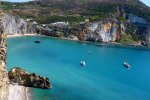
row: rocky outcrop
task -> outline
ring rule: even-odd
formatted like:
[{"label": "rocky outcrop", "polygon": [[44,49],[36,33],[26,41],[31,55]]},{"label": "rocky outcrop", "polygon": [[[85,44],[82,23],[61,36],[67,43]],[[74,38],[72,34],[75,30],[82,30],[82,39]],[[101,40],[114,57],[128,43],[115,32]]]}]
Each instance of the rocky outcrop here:
[{"label": "rocky outcrop", "polygon": [[37,28],[37,32],[43,35],[51,36],[58,37],[64,37],[64,35],[68,34],[70,25],[69,24],[68,22],[54,22],[56,23],[46,24],[38,25]]},{"label": "rocky outcrop", "polygon": [[10,82],[10,83],[14,84],[12,83],[17,83],[17,84],[29,87],[43,88],[47,89],[45,88],[50,88],[51,86],[48,78],[45,78],[35,74],[36,73],[31,73],[31,74],[24,70],[20,68],[14,67],[16,68],[11,69],[8,74]]},{"label": "rocky outcrop", "polygon": [[71,25],[68,23],[63,22],[59,22],[48,24],[46,24],[37,28],[39,33],[43,35],[59,37],[66,37],[70,38],[70,36],[73,37],[75,37],[81,40],[96,41],[94,40],[99,41],[107,42],[114,41],[116,40],[117,28],[117,24],[115,23],[110,22],[108,21],[109,22],[105,21],[107,22],[97,21],[99,22],[95,22],[91,23],[93,22],[86,24],[88,23],[84,23],[77,25]]},{"label": "rocky outcrop", "polygon": [[109,22],[105,21],[107,22],[103,22],[99,21],[101,22],[90,23],[90,24],[87,28],[87,33],[86,31],[87,36],[87,40],[91,40],[90,39],[98,41],[109,42],[117,40],[116,39],[117,29],[117,25],[115,23]]},{"label": "rocky outcrop", "polygon": [[0,100],[7,100],[8,98],[8,83],[9,83],[6,67],[6,34],[3,33],[5,32],[4,29],[2,21],[3,13],[4,12],[0,11]]},{"label": "rocky outcrop", "polygon": [[2,18],[2,22],[4,26],[5,33],[8,34],[22,34],[31,33],[35,33],[36,31],[36,24],[35,23],[31,23],[27,21],[16,16],[15,16],[8,14],[4,14]]}]

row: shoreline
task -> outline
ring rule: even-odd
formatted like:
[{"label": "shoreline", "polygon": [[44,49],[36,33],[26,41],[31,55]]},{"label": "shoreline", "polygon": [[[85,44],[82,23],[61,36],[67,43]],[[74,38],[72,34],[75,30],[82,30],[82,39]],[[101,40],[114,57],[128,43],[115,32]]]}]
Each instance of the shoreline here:
[{"label": "shoreline", "polygon": [[[26,34],[8,34],[7,37],[8,38],[20,37],[25,36],[41,36],[54,38],[61,39],[69,41],[75,41],[80,42],[84,44],[87,44],[88,42],[95,43],[91,41],[82,41],[78,39],[79,40],[73,39],[72,39],[64,37],[63,38],[50,36],[43,35],[35,33],[28,33]],[[122,46],[138,47],[148,47],[150,46],[145,46],[138,43],[128,44],[122,44],[118,42],[107,42],[109,43],[102,42],[98,42],[94,45],[97,46],[104,46],[105,44],[109,44],[119,46],[117,45]]]},{"label": "shoreline", "polygon": [[26,34],[9,34],[8,33],[7,38],[17,37],[28,36],[37,36],[37,34],[35,33],[28,33]]}]

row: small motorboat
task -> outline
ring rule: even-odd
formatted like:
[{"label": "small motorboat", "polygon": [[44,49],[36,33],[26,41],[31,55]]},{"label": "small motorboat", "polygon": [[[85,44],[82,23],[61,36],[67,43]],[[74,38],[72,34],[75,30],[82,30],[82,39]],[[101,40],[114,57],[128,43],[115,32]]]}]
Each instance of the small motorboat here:
[{"label": "small motorboat", "polygon": [[88,52],[88,54],[91,54],[91,52]]},{"label": "small motorboat", "polygon": [[127,62],[124,62],[123,65],[128,69],[132,68],[131,67]]},{"label": "small motorboat", "polygon": [[86,65],[85,61],[81,61],[80,64],[82,66],[86,66]]},{"label": "small motorboat", "polygon": [[41,42],[37,40],[33,42],[39,44]]}]

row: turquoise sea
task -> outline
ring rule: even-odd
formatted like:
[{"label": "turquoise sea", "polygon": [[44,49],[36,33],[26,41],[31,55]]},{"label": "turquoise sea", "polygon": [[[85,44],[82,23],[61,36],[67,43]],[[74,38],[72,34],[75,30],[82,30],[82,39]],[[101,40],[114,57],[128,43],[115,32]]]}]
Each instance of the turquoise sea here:
[{"label": "turquoise sea", "polygon": [[[148,48],[123,47],[119,46],[112,46],[112,45],[100,47],[95,46],[93,43],[87,43],[87,45],[83,45],[83,44],[79,42],[63,40],[54,38],[37,36],[28,36],[24,37],[8,38],[7,41],[7,69],[9,70],[15,66],[18,66],[30,72],[34,72],[40,75],[45,76],[49,78],[53,87],[52,89],[33,89],[33,100],[150,100],[150,49]],[[133,67],[129,70],[122,65],[125,60]],[[81,68],[80,64],[81,59],[86,62],[86,66]],[[35,44],[33,40],[39,40],[42,42],[39,44]],[[89,51],[92,54],[88,54]]]}]

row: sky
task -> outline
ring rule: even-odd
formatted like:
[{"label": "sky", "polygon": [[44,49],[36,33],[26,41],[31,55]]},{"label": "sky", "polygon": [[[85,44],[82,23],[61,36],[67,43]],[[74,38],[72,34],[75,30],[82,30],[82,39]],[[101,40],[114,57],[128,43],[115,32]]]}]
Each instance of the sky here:
[{"label": "sky", "polygon": [[150,0],[139,0],[141,1],[150,7]]},{"label": "sky", "polygon": [[[22,2],[33,1],[31,0],[3,0],[1,1],[5,1],[18,2]],[[150,0],[139,0],[143,2],[150,7]]]}]

